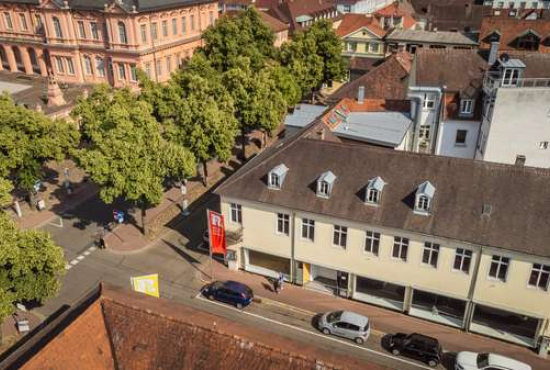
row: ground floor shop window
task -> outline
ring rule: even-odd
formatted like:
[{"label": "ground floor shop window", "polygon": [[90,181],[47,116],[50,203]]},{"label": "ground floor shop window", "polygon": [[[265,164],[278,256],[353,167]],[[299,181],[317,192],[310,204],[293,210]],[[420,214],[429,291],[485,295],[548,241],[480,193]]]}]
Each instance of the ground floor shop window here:
[{"label": "ground floor shop window", "polygon": [[431,312],[434,315],[443,315],[461,319],[462,321],[466,307],[466,302],[461,300],[423,291],[419,290],[414,290],[413,294],[412,303],[413,308],[416,308]]},{"label": "ground floor shop window", "polygon": [[392,301],[403,302],[405,293],[405,287],[381,281],[360,277],[358,275],[356,282],[356,292],[370,295],[385,299]]},{"label": "ground floor shop window", "polygon": [[539,319],[486,306],[476,305],[473,316],[472,321],[475,324],[486,326],[514,335],[531,339],[535,337],[539,323]]},{"label": "ground floor shop window", "polygon": [[247,251],[248,255],[248,264],[251,265],[260,267],[264,269],[270,270],[274,272],[282,272],[289,277],[290,273],[290,260],[282,257],[275,256],[260,252],[248,249]]}]

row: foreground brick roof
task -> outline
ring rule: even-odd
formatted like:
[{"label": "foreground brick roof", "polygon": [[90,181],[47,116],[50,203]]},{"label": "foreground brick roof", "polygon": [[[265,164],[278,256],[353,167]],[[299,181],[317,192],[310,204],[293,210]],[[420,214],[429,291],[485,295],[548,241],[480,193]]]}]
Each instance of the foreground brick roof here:
[{"label": "foreground brick roof", "polygon": [[25,344],[11,354],[0,366],[0,370],[149,370],[153,369],[176,370],[331,370],[339,369],[361,370],[383,370],[383,367],[363,363],[350,357],[329,353],[324,349],[301,343],[255,328],[244,325],[182,305],[132,292],[126,292],[121,289],[103,286],[29,339]]}]

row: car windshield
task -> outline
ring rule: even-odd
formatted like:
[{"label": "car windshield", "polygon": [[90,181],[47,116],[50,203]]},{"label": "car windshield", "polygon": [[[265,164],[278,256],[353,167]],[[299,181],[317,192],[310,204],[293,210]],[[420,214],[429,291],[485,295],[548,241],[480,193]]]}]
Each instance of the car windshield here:
[{"label": "car windshield", "polygon": [[477,357],[477,367],[480,368],[484,368],[488,366],[489,365],[489,361],[488,360],[489,354],[487,353],[479,353]]},{"label": "car windshield", "polygon": [[327,317],[327,322],[332,323],[339,320],[342,314],[342,311],[331,312]]}]

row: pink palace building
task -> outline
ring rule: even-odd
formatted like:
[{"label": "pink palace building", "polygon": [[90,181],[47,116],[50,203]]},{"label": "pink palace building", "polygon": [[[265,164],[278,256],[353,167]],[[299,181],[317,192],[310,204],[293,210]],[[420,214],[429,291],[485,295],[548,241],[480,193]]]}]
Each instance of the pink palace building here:
[{"label": "pink palace building", "polygon": [[195,48],[201,46],[201,32],[214,23],[218,16],[218,1],[208,0],[0,0],[0,69],[27,74],[47,76],[49,71],[61,82],[76,83],[108,83],[114,86],[135,85],[137,81],[136,68],[143,69],[152,79],[160,82],[166,80],[184,59],[191,56]]}]

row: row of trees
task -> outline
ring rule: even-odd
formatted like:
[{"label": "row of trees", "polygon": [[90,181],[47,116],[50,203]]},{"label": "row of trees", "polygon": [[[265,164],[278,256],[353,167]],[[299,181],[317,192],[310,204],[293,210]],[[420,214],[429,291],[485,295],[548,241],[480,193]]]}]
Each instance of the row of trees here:
[{"label": "row of trees", "polygon": [[[12,202],[13,184],[31,194],[36,180],[42,177],[42,170],[46,161],[63,159],[71,149],[79,143],[79,134],[75,128],[64,121],[52,121],[43,115],[14,104],[8,94],[0,95],[0,323],[7,316],[13,313],[16,302],[34,301],[41,302],[55,295],[60,287],[59,277],[64,273],[65,261],[62,249],[56,245],[48,233],[36,230],[19,230],[9,215],[1,210]],[[7,177],[14,181],[8,181]]]}]

